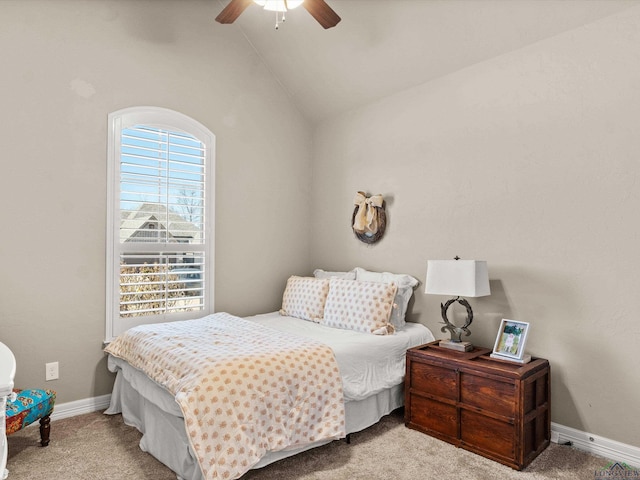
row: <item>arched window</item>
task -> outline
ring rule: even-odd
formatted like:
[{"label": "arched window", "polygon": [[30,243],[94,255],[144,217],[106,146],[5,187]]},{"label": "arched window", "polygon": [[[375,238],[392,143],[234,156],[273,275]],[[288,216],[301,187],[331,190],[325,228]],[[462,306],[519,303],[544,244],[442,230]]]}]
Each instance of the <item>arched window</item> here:
[{"label": "arched window", "polygon": [[127,329],[142,324],[196,318],[213,312],[214,208],[214,158],[215,136],[200,123],[178,112],[156,107],[132,107],[109,114],[109,137],[108,141],[107,292],[106,341],[110,340]]}]

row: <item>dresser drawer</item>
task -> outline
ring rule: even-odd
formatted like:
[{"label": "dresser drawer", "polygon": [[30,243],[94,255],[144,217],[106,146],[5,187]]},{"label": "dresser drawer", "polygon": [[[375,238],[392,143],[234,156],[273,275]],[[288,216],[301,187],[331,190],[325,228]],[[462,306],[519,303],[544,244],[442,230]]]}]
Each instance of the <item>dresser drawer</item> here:
[{"label": "dresser drawer", "polygon": [[472,446],[474,450],[480,451],[484,454],[492,454],[507,459],[513,459],[515,455],[515,433],[514,425],[491,418],[475,412],[462,410],[461,415],[461,440],[468,446]]},{"label": "dresser drawer", "polygon": [[410,418],[407,419],[410,424],[417,427],[421,430],[439,434],[442,436],[449,437],[454,441],[457,437],[457,426],[458,422],[456,406],[444,403],[418,395],[410,395]]},{"label": "dresser drawer", "polygon": [[461,402],[467,405],[476,407],[501,416],[513,418],[515,414],[516,406],[514,399],[516,390],[516,386],[513,382],[498,380],[474,374],[462,372],[461,375],[460,388],[461,386]]},{"label": "dresser drawer", "polygon": [[455,401],[457,400],[457,373],[449,368],[445,368],[416,361],[410,363],[410,369],[409,376],[412,388],[431,395]]}]

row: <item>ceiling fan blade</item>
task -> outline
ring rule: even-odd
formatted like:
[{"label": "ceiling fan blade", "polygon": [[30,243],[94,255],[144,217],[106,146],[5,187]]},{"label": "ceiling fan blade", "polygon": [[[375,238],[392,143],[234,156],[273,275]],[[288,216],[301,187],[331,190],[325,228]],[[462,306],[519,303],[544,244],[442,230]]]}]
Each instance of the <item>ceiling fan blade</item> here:
[{"label": "ceiling fan blade", "polygon": [[333,27],[339,23],[341,19],[331,7],[323,0],[304,0],[303,7],[320,23],[323,28],[327,29]]},{"label": "ceiling fan blade", "polygon": [[234,22],[247,7],[254,2],[251,0],[231,0],[229,4],[225,7],[215,19],[218,22],[222,24],[230,24]]}]

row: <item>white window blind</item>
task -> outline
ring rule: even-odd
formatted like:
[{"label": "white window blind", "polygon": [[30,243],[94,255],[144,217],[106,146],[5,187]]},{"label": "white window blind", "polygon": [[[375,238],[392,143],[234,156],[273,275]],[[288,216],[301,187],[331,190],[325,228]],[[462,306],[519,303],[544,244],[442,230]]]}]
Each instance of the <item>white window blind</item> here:
[{"label": "white window blind", "polygon": [[170,110],[142,107],[116,112],[110,116],[109,171],[110,182],[108,227],[112,236],[111,247],[108,251],[107,280],[108,311],[107,316],[107,340],[135,325],[197,317],[213,311],[212,266],[212,169],[213,134],[193,120]]}]

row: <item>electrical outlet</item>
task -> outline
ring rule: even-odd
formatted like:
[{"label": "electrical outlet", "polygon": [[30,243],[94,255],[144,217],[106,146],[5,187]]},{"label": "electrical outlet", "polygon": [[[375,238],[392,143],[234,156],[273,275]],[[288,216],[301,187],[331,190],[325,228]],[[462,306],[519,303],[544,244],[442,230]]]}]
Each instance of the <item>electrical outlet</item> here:
[{"label": "electrical outlet", "polygon": [[53,362],[49,363],[46,363],[45,366],[46,372],[45,379],[46,381],[55,380],[59,378],[59,363],[57,362]]}]

